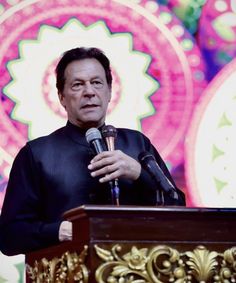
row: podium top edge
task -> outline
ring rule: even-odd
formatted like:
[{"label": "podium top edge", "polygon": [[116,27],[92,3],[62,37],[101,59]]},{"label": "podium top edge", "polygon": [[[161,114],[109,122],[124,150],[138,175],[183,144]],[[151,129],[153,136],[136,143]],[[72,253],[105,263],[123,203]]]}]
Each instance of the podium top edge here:
[{"label": "podium top edge", "polygon": [[163,212],[168,213],[195,213],[204,213],[208,214],[215,213],[236,213],[236,208],[216,208],[196,207],[170,206],[161,207],[151,206],[133,206],[123,205],[119,206],[109,205],[82,205],[69,210],[64,213],[63,216],[64,219],[70,218],[73,215],[81,215],[81,217],[87,214],[92,214],[96,212],[97,214],[106,213],[123,213],[127,212],[136,214],[137,213],[150,213],[150,214]]}]

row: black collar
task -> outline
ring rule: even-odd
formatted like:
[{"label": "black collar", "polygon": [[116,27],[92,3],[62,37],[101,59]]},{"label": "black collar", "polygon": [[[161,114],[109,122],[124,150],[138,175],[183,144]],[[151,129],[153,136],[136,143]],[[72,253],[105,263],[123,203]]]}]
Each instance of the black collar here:
[{"label": "black collar", "polygon": [[[89,145],[87,141],[85,136],[87,129],[80,128],[80,127],[73,124],[69,121],[67,121],[67,123],[65,127],[65,131],[68,136],[74,141],[78,143],[82,144],[87,147],[89,147]],[[105,124],[102,125],[102,126],[98,128],[101,131]]]}]

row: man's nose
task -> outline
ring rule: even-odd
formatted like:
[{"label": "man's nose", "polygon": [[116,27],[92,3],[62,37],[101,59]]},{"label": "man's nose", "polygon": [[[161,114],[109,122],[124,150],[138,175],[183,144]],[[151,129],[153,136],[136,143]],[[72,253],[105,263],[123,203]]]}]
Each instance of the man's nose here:
[{"label": "man's nose", "polygon": [[85,90],[85,95],[94,95],[94,89],[91,83],[90,82],[86,82],[84,86],[85,87],[84,92]]}]

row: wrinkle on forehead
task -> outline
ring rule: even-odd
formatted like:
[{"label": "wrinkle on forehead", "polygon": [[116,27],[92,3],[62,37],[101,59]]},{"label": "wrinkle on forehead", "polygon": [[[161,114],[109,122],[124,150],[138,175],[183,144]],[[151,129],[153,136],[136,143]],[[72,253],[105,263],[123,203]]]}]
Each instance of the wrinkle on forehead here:
[{"label": "wrinkle on forehead", "polygon": [[66,80],[76,80],[74,79],[83,80],[90,80],[95,78],[99,78],[105,81],[106,81],[106,77],[104,68],[103,67],[99,61],[93,58],[86,58],[88,59],[77,60],[72,62],[66,67],[65,72],[65,76]]}]

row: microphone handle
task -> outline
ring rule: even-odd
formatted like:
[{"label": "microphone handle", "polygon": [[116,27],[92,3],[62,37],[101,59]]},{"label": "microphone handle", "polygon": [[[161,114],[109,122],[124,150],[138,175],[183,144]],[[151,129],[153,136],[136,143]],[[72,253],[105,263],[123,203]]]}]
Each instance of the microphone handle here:
[{"label": "microphone handle", "polygon": [[114,137],[107,137],[105,138],[108,150],[108,151],[112,151],[116,149],[115,148],[114,144],[115,140]]},{"label": "microphone handle", "polygon": [[[112,203],[117,205],[118,207],[119,205],[119,193],[120,189],[119,188],[118,180],[117,178],[114,180],[109,182],[110,184],[111,191],[112,197]],[[113,136],[109,136],[105,138],[106,144],[109,152],[115,150],[114,144],[115,138]]]},{"label": "microphone handle", "polygon": [[104,150],[102,145],[100,141],[101,140],[96,139],[92,141],[91,140],[91,144],[92,144],[94,149],[96,153],[97,154],[102,153]]}]

